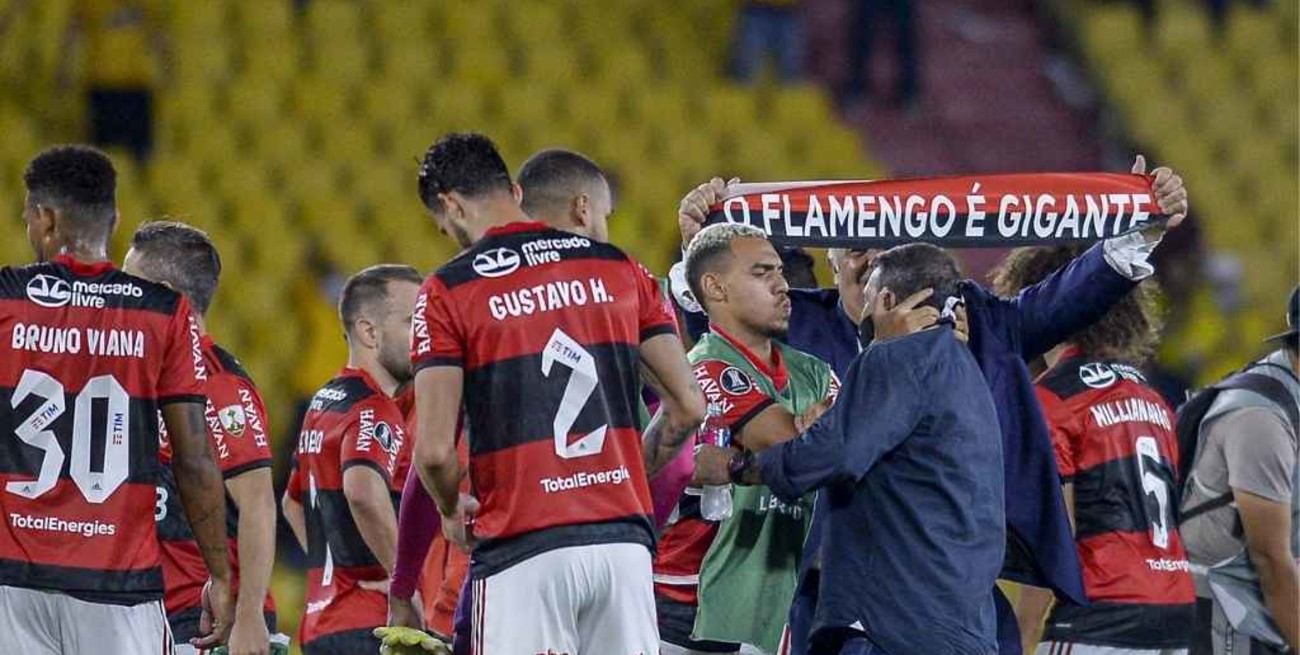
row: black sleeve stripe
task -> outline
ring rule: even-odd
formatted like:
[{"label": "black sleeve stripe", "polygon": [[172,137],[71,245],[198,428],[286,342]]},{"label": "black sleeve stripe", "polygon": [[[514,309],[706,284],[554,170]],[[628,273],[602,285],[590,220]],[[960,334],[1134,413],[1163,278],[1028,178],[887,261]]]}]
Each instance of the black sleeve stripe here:
[{"label": "black sleeve stripe", "polygon": [[734,422],[732,424],[730,429],[734,441],[735,435],[740,434],[746,425],[769,407],[775,403],[775,399],[767,398],[757,405]]},{"label": "black sleeve stripe", "polygon": [[648,327],[640,331],[640,341],[644,342],[656,336],[663,334],[677,335],[677,332],[673,324],[667,322]]},{"label": "black sleeve stripe", "polygon": [[364,458],[356,458],[343,463],[341,468],[341,472],[345,472],[349,469],[355,466],[362,466],[373,469],[381,475],[387,485],[391,486],[391,479],[388,472],[381,466],[375,462]]},{"label": "black sleeve stripe", "polygon": [[247,472],[264,468],[271,468],[272,462],[271,458],[266,458],[248,462],[230,469],[223,472],[223,480],[229,480]]},{"label": "black sleeve stripe", "polygon": [[206,396],[199,394],[181,394],[183,395],[165,396],[158,399],[159,407],[175,403],[189,403],[206,404],[207,400]]},{"label": "black sleeve stripe", "polygon": [[459,357],[432,356],[421,359],[414,364],[412,368],[412,374],[413,376],[422,370],[429,368],[441,366],[448,367],[463,368],[463,359]]}]

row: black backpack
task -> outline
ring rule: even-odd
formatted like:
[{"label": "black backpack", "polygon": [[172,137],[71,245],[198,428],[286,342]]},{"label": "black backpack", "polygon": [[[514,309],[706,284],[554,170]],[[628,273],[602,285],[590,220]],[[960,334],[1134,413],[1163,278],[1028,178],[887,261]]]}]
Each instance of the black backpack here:
[{"label": "black backpack", "polygon": [[[1213,385],[1197,392],[1178,408],[1176,414],[1176,432],[1178,444],[1180,469],[1178,474],[1176,499],[1184,498],[1186,485],[1194,466],[1199,444],[1200,428],[1203,419],[1221,392],[1232,389],[1249,390],[1266,398],[1284,410],[1293,426],[1300,426],[1300,412],[1287,385],[1278,379],[1252,371],[1260,367],[1269,366],[1285,371],[1294,377],[1294,373],[1285,367],[1270,363],[1260,363],[1233,374]],[[1230,492],[1206,501],[1181,513],[1179,523],[1184,522],[1194,517],[1230,504],[1234,498]]]}]

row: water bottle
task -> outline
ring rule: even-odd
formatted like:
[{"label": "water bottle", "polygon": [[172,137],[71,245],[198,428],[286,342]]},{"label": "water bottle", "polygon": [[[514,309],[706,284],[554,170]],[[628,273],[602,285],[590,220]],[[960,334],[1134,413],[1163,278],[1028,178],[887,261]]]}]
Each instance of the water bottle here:
[{"label": "water bottle", "polygon": [[[733,507],[731,489],[729,485],[706,485],[702,488],[700,504],[701,516],[710,521],[720,521],[731,516]],[[726,448],[730,443],[730,432],[724,420],[722,407],[716,403],[711,403],[708,408],[707,417],[700,429],[699,442]]]}]

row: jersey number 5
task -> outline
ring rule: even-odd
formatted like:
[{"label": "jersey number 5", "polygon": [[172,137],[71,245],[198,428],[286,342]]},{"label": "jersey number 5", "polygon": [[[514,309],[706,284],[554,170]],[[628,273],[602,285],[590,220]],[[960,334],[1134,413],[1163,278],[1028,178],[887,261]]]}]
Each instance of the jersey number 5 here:
[{"label": "jersey number 5", "polygon": [[[130,446],[129,417],[129,395],[112,375],[101,375],[89,380],[76,399],[74,408],[70,476],[88,502],[94,504],[102,503],[128,478]],[[11,406],[15,409],[31,395],[44,400],[29,417],[15,428],[15,434],[21,440],[45,453],[36,479],[12,481],[6,484],[6,492],[33,499],[47,493],[56,486],[66,456],[54,432],[49,428],[66,410],[64,385],[45,373],[29,369],[24,372],[11,399]],[[92,424],[97,400],[107,401],[102,437],[102,464],[99,471],[92,468],[94,428]]]},{"label": "jersey number 5", "polygon": [[569,434],[581,411],[599,384],[594,356],[579,343],[557,327],[542,352],[541,372],[546,376],[550,376],[553,366],[557,363],[572,370],[559,408],[553,421],[554,451],[561,458],[570,459],[594,455],[602,451],[608,425],[604,425],[570,442]]}]

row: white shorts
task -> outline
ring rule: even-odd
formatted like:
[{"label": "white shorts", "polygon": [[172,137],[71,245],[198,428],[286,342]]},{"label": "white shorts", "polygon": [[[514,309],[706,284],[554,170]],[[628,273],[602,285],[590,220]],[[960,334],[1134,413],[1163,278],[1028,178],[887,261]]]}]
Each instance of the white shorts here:
[{"label": "white shorts", "polygon": [[1035,655],[1188,655],[1188,649],[1134,649],[1062,642],[1045,642],[1040,643],[1036,648]]},{"label": "white shorts", "polygon": [[144,655],[173,655],[172,636],[161,600],[130,606],[86,602],[61,593],[6,586],[0,586],[0,637],[4,651],[26,655],[59,655],[85,653],[125,653]]},{"label": "white shorts", "polygon": [[517,655],[521,653],[565,653],[569,655],[655,655],[659,646],[653,591],[651,554],[644,545],[617,543],[556,549],[537,555],[498,573],[472,583],[472,655]]}]

